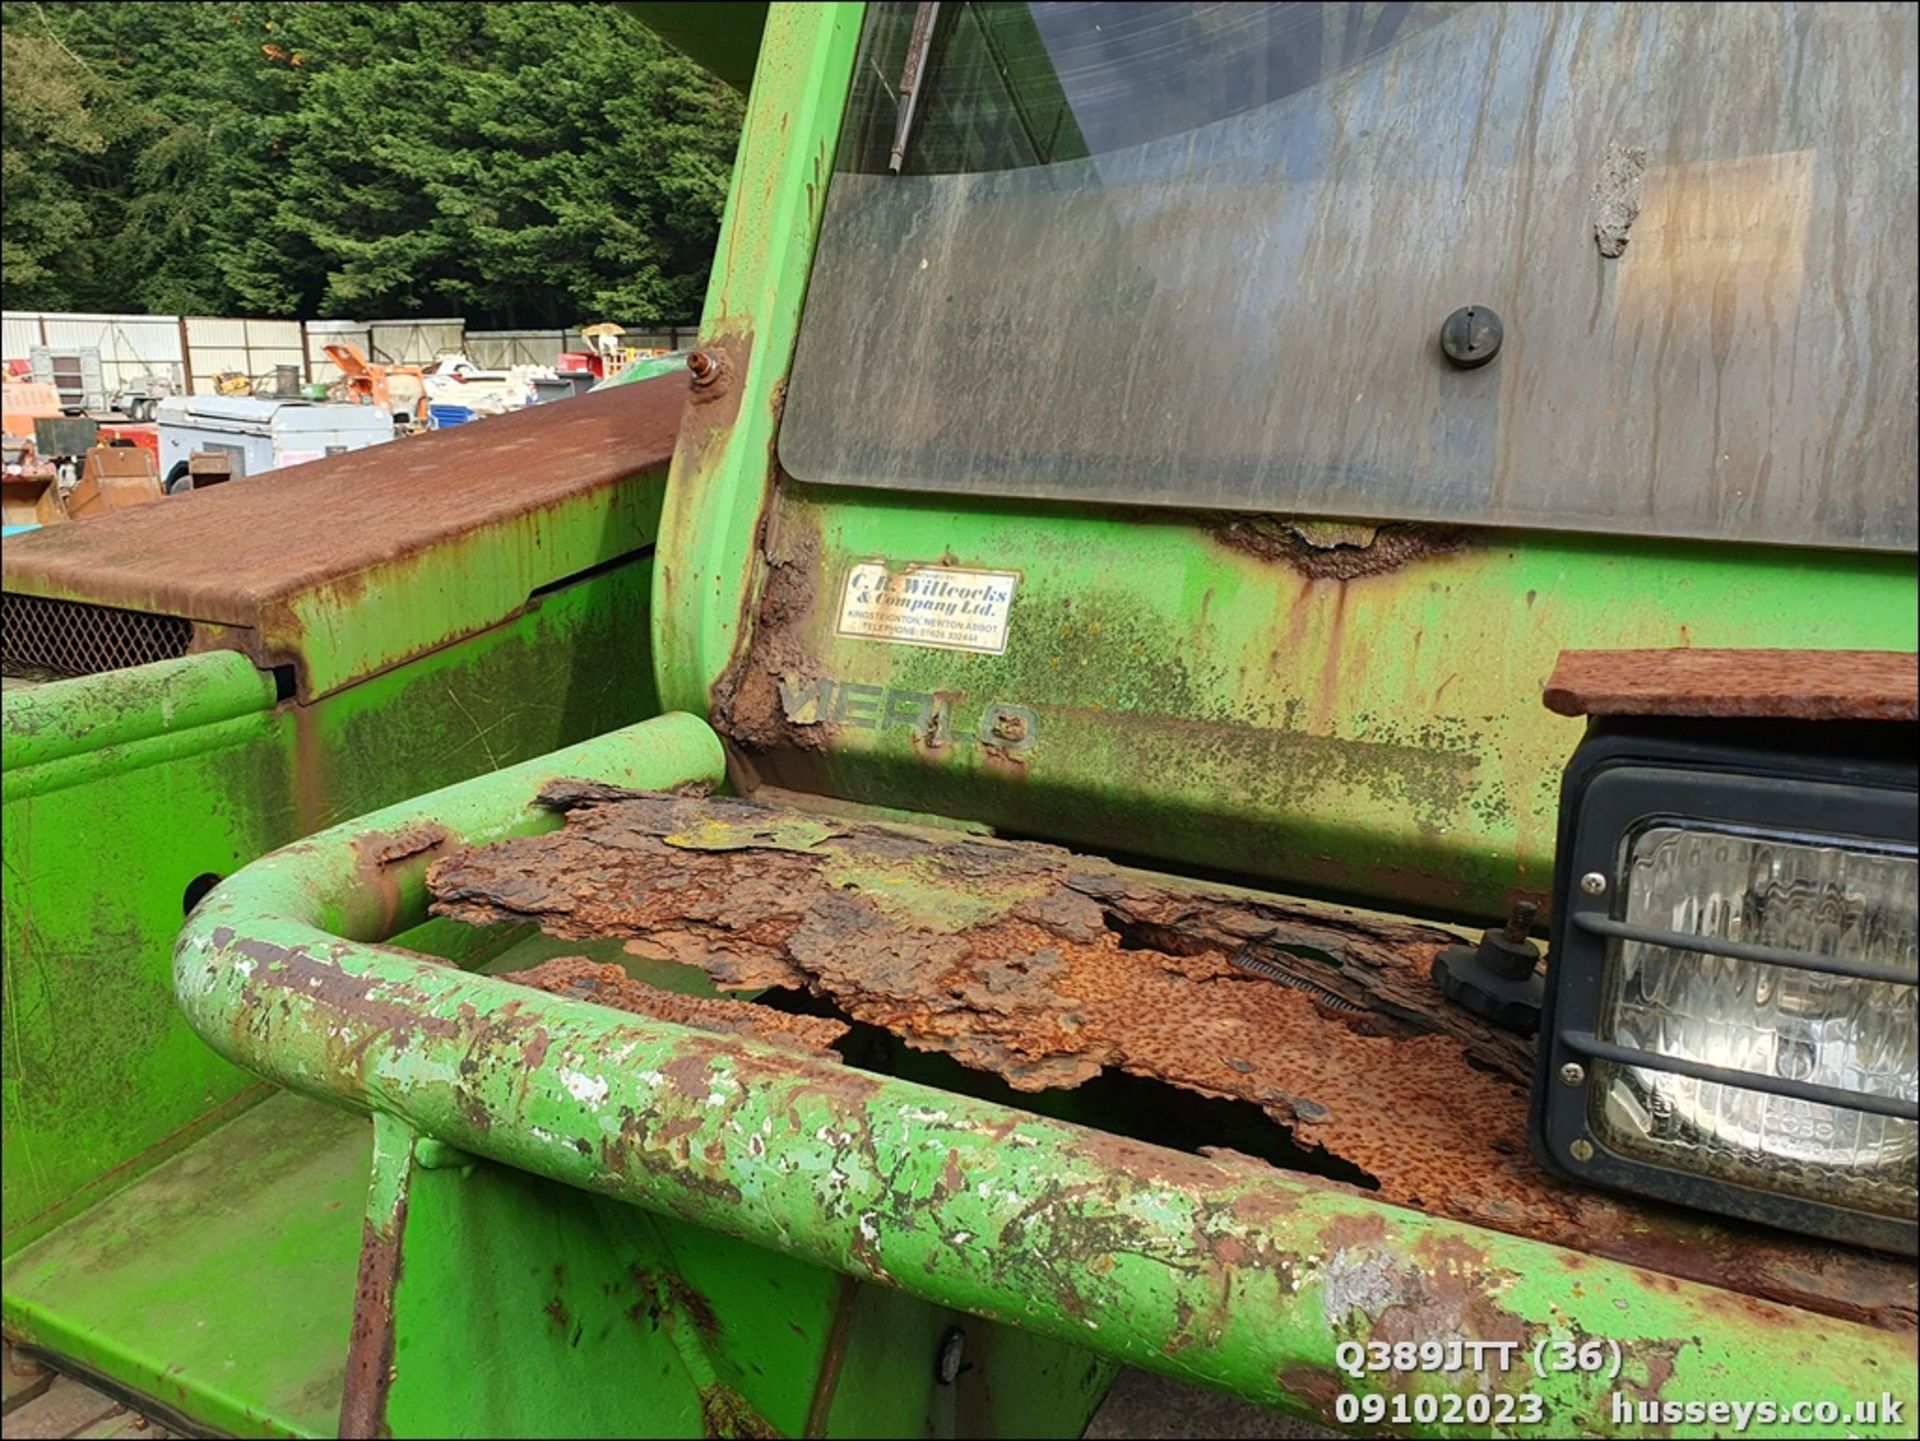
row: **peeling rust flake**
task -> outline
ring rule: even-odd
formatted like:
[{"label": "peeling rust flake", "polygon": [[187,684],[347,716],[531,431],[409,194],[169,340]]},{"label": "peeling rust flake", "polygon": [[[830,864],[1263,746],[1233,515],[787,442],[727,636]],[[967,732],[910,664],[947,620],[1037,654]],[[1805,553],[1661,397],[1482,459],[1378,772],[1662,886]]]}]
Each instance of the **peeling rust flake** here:
[{"label": "peeling rust flake", "polygon": [[581,1000],[680,1025],[724,1033],[747,1035],[766,1043],[798,1047],[831,1055],[833,1046],[849,1029],[844,1023],[828,1018],[791,1015],[743,1001],[672,993],[629,977],[618,965],[597,963],[584,956],[563,956],[521,972],[505,974],[502,979],[564,997]]},{"label": "peeling rust flake", "polygon": [[1629,233],[1640,212],[1642,186],[1648,163],[1648,152],[1645,146],[1627,145],[1613,139],[1608,145],[1592,190],[1590,205],[1595,242],[1601,257],[1615,259],[1623,255],[1629,241]]},{"label": "peeling rust flake", "polygon": [[817,531],[794,523],[777,551],[763,535],[761,547],[765,569],[758,602],[751,615],[751,645],[744,647],[713,689],[715,729],[749,751],[765,752],[788,746],[817,750],[825,745],[821,726],[797,724],[789,701],[818,679],[817,665],[801,642],[816,601],[813,578],[821,572],[820,539]]},{"label": "peeling rust flake", "polygon": [[[533,922],[563,940],[622,939],[632,954],[699,967],[725,990],[791,989],[827,1000],[842,1013],[1029,1092],[1077,1087],[1108,1069],[1259,1107],[1300,1144],[1360,1170],[1390,1202],[1881,1325],[1913,1325],[1914,1279],[1887,1260],[1716,1225],[1587,1191],[1552,1178],[1530,1159],[1526,1133],[1532,1045],[1444,1003],[1427,978],[1434,953],[1456,938],[1434,928],[1136,871],[1047,845],[907,828],[735,800],[561,786],[544,798],[568,813],[563,830],[440,858],[427,874],[435,914],[477,925]],[[567,995],[590,983],[604,1002],[635,984],[575,958],[532,983]],[[695,1003],[658,994],[644,999],[647,1015]],[[798,1027],[797,1018],[762,1011],[776,1030]]]},{"label": "peeling rust flake", "polygon": [[436,823],[416,826],[397,834],[374,831],[365,833],[358,841],[358,856],[362,867],[385,867],[430,851],[452,840],[452,833]]}]

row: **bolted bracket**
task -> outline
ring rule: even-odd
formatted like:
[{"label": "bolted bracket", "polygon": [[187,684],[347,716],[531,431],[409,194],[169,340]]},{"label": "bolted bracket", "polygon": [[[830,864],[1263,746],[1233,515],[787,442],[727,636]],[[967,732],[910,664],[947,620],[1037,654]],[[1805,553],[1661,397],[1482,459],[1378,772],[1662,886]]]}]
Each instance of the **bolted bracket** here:
[{"label": "bolted bracket", "polygon": [[1431,978],[1448,999],[1497,1026],[1528,1036],[1537,1033],[1544,996],[1544,979],[1537,969],[1539,949],[1527,936],[1538,910],[1532,903],[1518,903],[1505,927],[1486,930],[1476,946],[1459,945],[1446,948],[1434,959]]}]

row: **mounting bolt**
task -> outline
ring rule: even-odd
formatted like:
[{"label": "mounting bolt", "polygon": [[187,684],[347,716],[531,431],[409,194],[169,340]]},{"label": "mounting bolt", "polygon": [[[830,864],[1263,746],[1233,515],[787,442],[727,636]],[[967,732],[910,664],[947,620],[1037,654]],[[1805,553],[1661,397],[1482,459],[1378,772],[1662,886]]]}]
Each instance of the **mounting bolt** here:
[{"label": "mounting bolt", "polygon": [[686,367],[689,374],[691,387],[696,390],[704,390],[716,385],[724,375],[725,367],[724,359],[719,353],[705,350],[696,350],[689,354],[686,361]]},{"label": "mounting bolt", "polygon": [[1510,944],[1518,945],[1528,939],[1538,913],[1537,903],[1522,901],[1514,904],[1505,928],[1504,937]]},{"label": "mounting bolt", "polygon": [[1577,1087],[1585,1083],[1586,1074],[1583,1066],[1576,1062],[1567,1062],[1560,1068],[1559,1075],[1563,1083],[1571,1087]]},{"label": "mounting bolt", "polygon": [[1569,1153],[1575,1161],[1584,1163],[1590,1161],[1595,1153],[1593,1145],[1583,1138],[1574,1140],[1569,1147]]},{"label": "mounting bolt", "polygon": [[1605,893],[1608,887],[1608,880],[1605,874],[1596,871],[1585,874],[1581,879],[1579,884],[1582,891],[1589,895],[1599,895]]},{"label": "mounting bolt", "polygon": [[1536,1033],[1544,995],[1544,981],[1537,972],[1540,950],[1528,936],[1539,909],[1533,902],[1516,902],[1504,926],[1485,930],[1477,946],[1462,944],[1447,947],[1436,956],[1431,966],[1431,978],[1449,999],[1498,1026],[1528,1035]]},{"label": "mounting bolt", "polygon": [[1444,320],[1440,335],[1440,344],[1446,358],[1457,368],[1466,369],[1478,368],[1493,360],[1500,350],[1503,339],[1503,326],[1498,314],[1484,306],[1467,306],[1455,311]]}]

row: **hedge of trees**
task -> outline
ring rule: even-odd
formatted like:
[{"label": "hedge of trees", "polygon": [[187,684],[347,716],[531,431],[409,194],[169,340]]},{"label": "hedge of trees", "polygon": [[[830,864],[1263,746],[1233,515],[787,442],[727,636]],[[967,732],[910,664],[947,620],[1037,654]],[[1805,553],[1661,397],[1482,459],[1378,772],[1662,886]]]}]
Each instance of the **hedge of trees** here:
[{"label": "hedge of trees", "polygon": [[548,327],[610,319],[641,326],[697,317],[742,117],[739,97],[611,5],[584,3],[341,3],[337,0],[108,0],[39,4],[0,3],[4,77],[0,282],[6,308],[306,317],[454,314],[491,328]]}]

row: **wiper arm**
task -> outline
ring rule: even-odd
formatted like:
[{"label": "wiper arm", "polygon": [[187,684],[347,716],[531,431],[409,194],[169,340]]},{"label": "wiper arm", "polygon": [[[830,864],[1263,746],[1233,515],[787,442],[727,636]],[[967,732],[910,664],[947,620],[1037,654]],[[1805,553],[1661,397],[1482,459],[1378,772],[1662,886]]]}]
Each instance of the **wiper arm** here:
[{"label": "wiper arm", "polygon": [[924,0],[917,9],[899,87],[899,109],[889,160],[889,171],[896,175],[901,172],[917,107],[918,95],[940,8],[939,0]]}]

